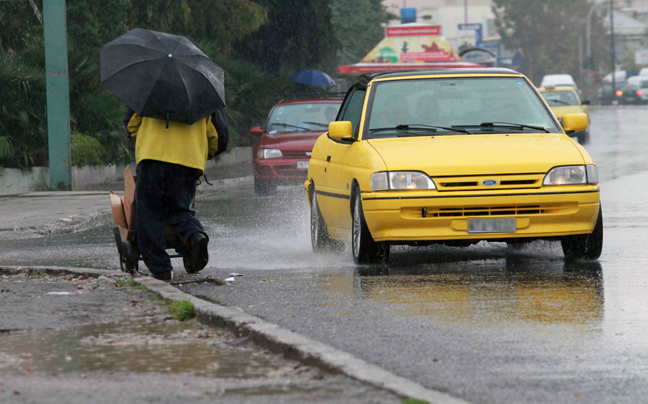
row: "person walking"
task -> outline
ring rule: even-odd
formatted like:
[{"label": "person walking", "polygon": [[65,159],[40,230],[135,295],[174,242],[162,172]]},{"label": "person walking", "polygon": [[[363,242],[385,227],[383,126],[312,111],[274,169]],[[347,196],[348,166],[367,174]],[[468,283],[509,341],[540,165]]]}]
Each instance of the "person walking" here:
[{"label": "person walking", "polygon": [[207,160],[226,150],[229,133],[225,116],[222,110],[199,120],[192,125],[141,116],[129,109],[124,119],[124,123],[130,137],[136,140],[135,152],[137,165],[136,174],[135,209],[135,242],[145,264],[155,278],[163,280],[171,280],[173,271],[170,258],[166,251],[166,245],[163,231],[164,227],[172,227],[177,233],[182,246],[181,251],[187,255],[186,271],[192,273],[197,273],[208,264],[208,247],[209,237],[191,207],[195,196],[197,179],[203,174]]}]

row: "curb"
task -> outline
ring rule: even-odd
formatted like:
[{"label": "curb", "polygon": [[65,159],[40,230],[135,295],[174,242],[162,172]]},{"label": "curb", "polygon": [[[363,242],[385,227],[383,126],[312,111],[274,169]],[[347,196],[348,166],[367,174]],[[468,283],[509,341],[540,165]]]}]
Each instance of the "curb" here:
[{"label": "curb", "polygon": [[[145,286],[152,292],[167,300],[178,301],[186,300],[192,302],[198,320],[204,323],[227,328],[238,335],[250,337],[253,342],[273,352],[282,354],[289,359],[293,359],[335,374],[341,374],[369,385],[386,390],[402,398],[414,398],[437,404],[470,404],[470,403],[439,391],[431,390],[418,383],[399,376],[338,349],[316,341],[244,312],[206,301],[184,292],[162,281],[149,277],[132,278],[137,283]],[[131,276],[120,271],[85,268],[55,267],[0,267],[0,273],[12,273],[33,270],[38,270],[51,274],[63,272],[87,276],[114,275],[122,278]]]}]

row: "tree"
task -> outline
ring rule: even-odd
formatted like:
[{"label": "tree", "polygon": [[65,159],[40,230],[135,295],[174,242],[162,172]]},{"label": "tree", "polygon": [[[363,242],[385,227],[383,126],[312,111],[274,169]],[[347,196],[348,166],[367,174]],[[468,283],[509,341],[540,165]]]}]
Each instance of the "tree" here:
[{"label": "tree", "polygon": [[268,21],[255,34],[238,43],[237,50],[239,55],[269,71],[277,72],[283,67],[294,71],[309,68],[314,68],[329,58],[334,58],[334,52],[337,47],[337,43],[334,33],[334,28],[331,23],[331,11],[329,7],[329,0],[258,0],[268,11]]},{"label": "tree", "polygon": [[[505,47],[519,51],[523,62],[520,70],[534,82],[539,81],[544,74],[553,73],[568,73],[577,78],[579,70],[579,40],[582,35],[584,45],[586,17],[591,5],[587,0],[493,0],[493,11],[496,17],[496,25]],[[592,51],[596,55],[601,55],[605,50],[606,35],[600,19],[594,15],[591,26]]]},{"label": "tree", "polygon": [[356,63],[370,51],[384,36],[385,31],[383,25],[398,17],[387,12],[381,0],[332,0],[330,5],[333,25],[336,38],[340,45],[340,63]]}]

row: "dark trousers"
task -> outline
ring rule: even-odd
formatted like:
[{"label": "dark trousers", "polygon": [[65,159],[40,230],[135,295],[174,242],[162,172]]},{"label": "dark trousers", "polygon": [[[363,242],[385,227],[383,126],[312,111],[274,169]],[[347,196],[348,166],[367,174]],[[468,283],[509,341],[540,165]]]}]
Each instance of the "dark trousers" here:
[{"label": "dark trousers", "polygon": [[152,273],[157,274],[172,271],[172,266],[169,256],[166,252],[166,246],[163,231],[164,227],[172,227],[177,231],[180,241],[184,246],[188,246],[190,237],[197,232],[201,232],[206,235],[202,226],[198,219],[194,217],[195,212],[191,208],[196,189],[196,181],[195,170],[179,165],[153,160],[142,160],[137,167],[135,202],[136,219],[135,233],[137,245],[145,264]]}]

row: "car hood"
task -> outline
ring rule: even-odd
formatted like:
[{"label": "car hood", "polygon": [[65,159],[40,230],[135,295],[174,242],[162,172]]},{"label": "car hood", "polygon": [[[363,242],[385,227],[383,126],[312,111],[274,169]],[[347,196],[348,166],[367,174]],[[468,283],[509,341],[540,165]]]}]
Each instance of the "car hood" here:
[{"label": "car hood", "polygon": [[368,140],[369,144],[379,153],[386,165],[387,170],[393,171],[404,170],[421,170],[433,176],[482,175],[501,174],[544,173],[554,166],[584,164],[584,158],[571,140],[562,134],[491,134],[487,135],[470,135],[376,139]]},{"label": "car hood", "polygon": [[304,150],[311,151],[318,137],[326,131],[297,131],[295,132],[286,132],[264,133],[260,141],[260,147],[267,148],[299,150]]},{"label": "car hood", "polygon": [[580,113],[587,113],[587,111],[583,108],[577,105],[572,105],[568,106],[554,106],[550,107],[555,116],[559,119],[563,117],[565,114]]}]

